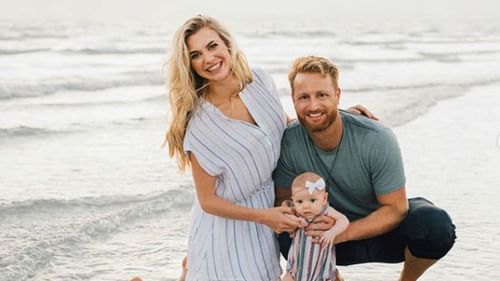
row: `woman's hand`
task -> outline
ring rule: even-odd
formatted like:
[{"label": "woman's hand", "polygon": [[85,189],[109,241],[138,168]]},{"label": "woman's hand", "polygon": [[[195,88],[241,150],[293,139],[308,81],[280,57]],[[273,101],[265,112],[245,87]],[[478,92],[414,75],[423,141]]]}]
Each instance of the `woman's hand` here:
[{"label": "woman's hand", "polygon": [[346,110],[352,113],[359,114],[367,117],[368,118],[379,121],[379,118],[376,116],[370,111],[365,107],[359,104],[357,105],[355,105],[348,108]]},{"label": "woman's hand", "polygon": [[280,207],[265,209],[262,210],[262,214],[260,219],[258,222],[266,225],[270,227],[273,231],[277,233],[288,232],[290,233],[295,231],[300,225],[300,219],[294,215],[292,208],[284,206]]}]

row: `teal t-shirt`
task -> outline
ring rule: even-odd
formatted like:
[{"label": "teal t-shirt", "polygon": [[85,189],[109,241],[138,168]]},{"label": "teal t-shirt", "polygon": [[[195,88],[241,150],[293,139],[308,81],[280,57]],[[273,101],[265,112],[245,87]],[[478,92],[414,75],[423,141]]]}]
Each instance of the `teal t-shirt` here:
[{"label": "teal t-shirt", "polygon": [[290,125],[286,130],[282,140],[281,155],[273,175],[276,186],[289,188],[294,178],[301,173],[309,171],[314,172],[322,176],[326,181],[330,205],[347,216],[352,221],[368,215],[380,206],[375,196],[394,191],[405,185],[405,177],[401,154],[396,137],[390,129],[385,127],[380,123],[361,116],[349,113],[341,110],[340,114],[343,121],[343,135],[340,143],[334,151],[322,151],[314,145],[306,130],[297,122]]}]

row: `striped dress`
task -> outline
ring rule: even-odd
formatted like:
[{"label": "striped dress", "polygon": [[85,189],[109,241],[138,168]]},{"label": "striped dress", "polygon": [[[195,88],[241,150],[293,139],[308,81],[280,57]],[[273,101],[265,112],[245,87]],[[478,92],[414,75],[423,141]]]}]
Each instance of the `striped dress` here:
[{"label": "striped dress", "polygon": [[[239,94],[257,125],[227,117],[214,106],[206,101],[202,101],[189,122],[184,141],[184,150],[194,153],[199,163],[208,174],[216,177],[216,195],[241,206],[252,208],[268,208],[273,207],[275,197],[272,173],[277,164],[280,152],[280,144],[282,135],[286,126],[286,116],[281,104],[275,85],[271,77],[262,71],[256,70],[254,74],[254,80]],[[196,198],[192,210],[192,220],[188,244],[188,267],[187,280],[239,280],[272,281],[279,280],[281,273],[279,262],[279,249],[275,235],[269,227],[252,222],[228,219],[207,214],[201,208]]]},{"label": "striped dress", "polygon": [[320,244],[312,243],[312,237],[305,235],[305,228],[300,228],[295,234],[288,255],[287,272],[293,276],[295,281],[335,281],[336,266],[335,245],[330,243],[327,247],[321,247]]}]

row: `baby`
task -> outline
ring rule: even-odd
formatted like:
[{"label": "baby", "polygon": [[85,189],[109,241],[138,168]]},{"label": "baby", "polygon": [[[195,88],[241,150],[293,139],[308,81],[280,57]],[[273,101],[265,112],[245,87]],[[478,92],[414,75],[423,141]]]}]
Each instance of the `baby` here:
[{"label": "baby", "polygon": [[[325,190],[326,186],[324,179],[315,173],[307,172],[296,177],[293,182],[291,187],[293,204],[297,215],[303,219],[302,227],[295,232],[288,256],[287,272],[282,280],[291,281],[335,280],[336,265],[335,258],[335,248],[334,241],[336,236],[345,231],[349,223],[348,218],[328,205],[328,194]],[[320,243],[313,243],[311,236],[306,236],[304,227],[311,223],[316,217],[326,215],[335,219],[335,223],[333,227],[323,233],[319,240]]]}]

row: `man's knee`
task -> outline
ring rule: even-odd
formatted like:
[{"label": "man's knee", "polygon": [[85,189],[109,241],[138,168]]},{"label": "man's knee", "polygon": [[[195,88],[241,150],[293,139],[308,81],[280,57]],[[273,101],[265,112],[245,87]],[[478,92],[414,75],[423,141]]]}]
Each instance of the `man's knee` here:
[{"label": "man's knee", "polygon": [[420,258],[433,259],[440,259],[450,250],[454,243],[456,237],[455,232],[455,226],[447,212],[435,206],[427,200],[419,198],[418,202],[410,203],[410,211],[405,222],[405,231],[408,235],[408,247],[412,255]]}]

